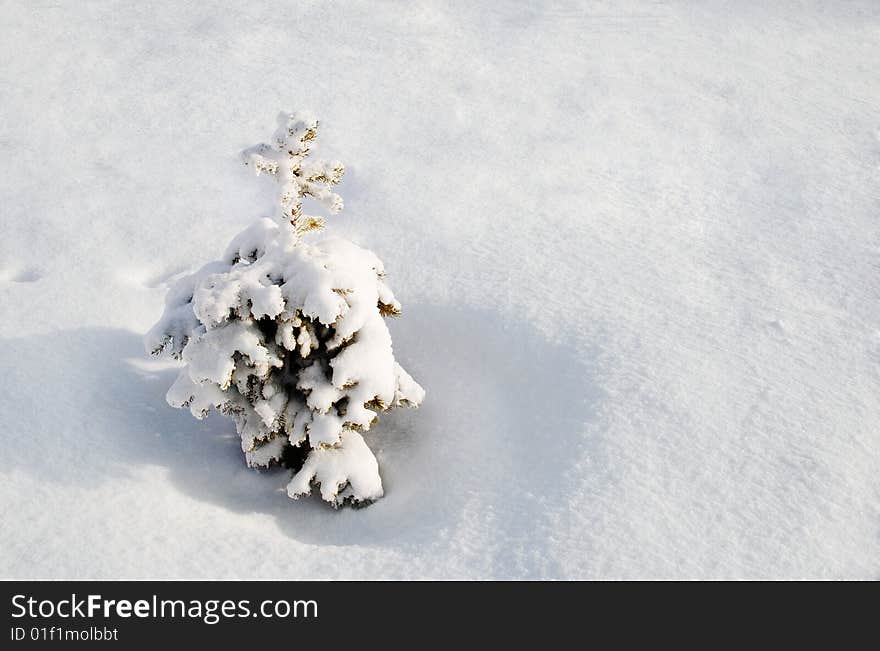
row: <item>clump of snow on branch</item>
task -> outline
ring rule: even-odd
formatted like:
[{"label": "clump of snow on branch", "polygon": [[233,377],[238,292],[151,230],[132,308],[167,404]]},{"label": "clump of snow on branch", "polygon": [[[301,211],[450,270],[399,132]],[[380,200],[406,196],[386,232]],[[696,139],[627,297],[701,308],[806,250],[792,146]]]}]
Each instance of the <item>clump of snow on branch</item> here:
[{"label": "clump of snow on branch", "polygon": [[290,497],[301,497],[319,485],[322,498],[336,506],[346,502],[367,503],[384,495],[376,459],[362,437],[377,421],[378,412],[400,406],[419,406],[425,392],[395,360],[385,317],[400,314],[400,305],[385,281],[384,265],[373,253],[343,239],[331,238],[313,244],[302,241],[302,233],[322,227],[323,219],[302,214],[302,198],[309,195],[334,212],[342,208],[342,199],[329,189],[343,176],[343,164],[307,161],[319,126],[310,115],[283,114],[271,145],[262,144],[245,151],[245,161],[259,174],[272,174],[281,186],[276,219],[263,218],[234,238],[222,258],[179,280],[167,294],[164,314],[146,336],[145,345],[152,354],[167,354],[186,363],[166,396],[170,405],[187,408],[200,419],[213,407],[233,418],[249,465],[262,468],[292,458],[301,460],[287,489]]}]

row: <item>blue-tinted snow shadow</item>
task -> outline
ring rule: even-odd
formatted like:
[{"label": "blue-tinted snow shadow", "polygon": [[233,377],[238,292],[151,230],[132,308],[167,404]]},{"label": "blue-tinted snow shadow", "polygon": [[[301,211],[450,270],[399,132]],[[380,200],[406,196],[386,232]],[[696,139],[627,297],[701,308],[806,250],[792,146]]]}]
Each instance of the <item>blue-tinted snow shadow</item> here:
[{"label": "blue-tinted snow shadow", "polygon": [[[385,433],[375,439],[380,463],[384,464],[388,498],[372,507],[377,530],[391,531],[389,537],[410,541],[418,549],[464,527],[472,538],[468,543],[481,549],[474,555],[481,575],[502,578],[564,577],[572,574],[554,560],[554,537],[565,525],[586,467],[602,469],[603,439],[595,417],[603,395],[596,382],[599,345],[577,350],[565,344],[551,342],[526,320],[512,321],[487,310],[453,306],[405,305],[403,318],[391,322],[396,356],[427,389],[427,400],[419,410],[393,412],[381,424]],[[487,572],[483,567],[485,550],[492,550],[492,568]]]},{"label": "blue-tinted snow shadow", "polygon": [[240,488],[259,489],[262,484],[243,472],[239,442],[231,422],[216,413],[199,422],[184,411],[169,408],[163,397],[178,371],[169,364],[152,361],[145,355],[139,334],[113,328],[79,328],[38,336],[1,340],[0,351],[9,392],[3,398],[8,423],[2,436],[7,439],[7,449],[15,448],[15,454],[5,455],[4,463],[32,473],[45,481],[66,485],[86,487],[128,476],[142,466],[153,465],[168,469],[171,482],[192,496],[239,510],[251,509],[252,497],[242,496]]},{"label": "blue-tinted snow shadow", "polygon": [[380,546],[419,555],[455,536],[463,525],[479,548],[483,575],[488,548],[493,562],[487,573],[497,577],[549,577],[569,574],[552,559],[552,535],[570,509],[569,496],[581,478],[583,460],[601,455],[601,437],[591,426],[600,396],[584,354],[549,342],[526,323],[508,322],[486,311],[452,307],[412,306],[392,326],[398,358],[427,389],[427,399],[420,410],[398,410],[384,415],[366,438],[379,457],[387,497],[366,509],[333,511],[315,497],[293,503],[282,490],[289,473],[281,469],[257,472],[246,468],[232,422],[216,413],[201,421],[167,406],[163,396],[178,370],[147,360],[138,334],[116,329],[86,328],[0,342],[0,350],[7,361],[16,412],[6,436],[18,450],[5,461],[54,482],[84,486],[117,479],[145,465],[164,467],[173,486],[188,496],[240,513],[258,512],[273,515],[282,532],[294,539],[314,544]]}]

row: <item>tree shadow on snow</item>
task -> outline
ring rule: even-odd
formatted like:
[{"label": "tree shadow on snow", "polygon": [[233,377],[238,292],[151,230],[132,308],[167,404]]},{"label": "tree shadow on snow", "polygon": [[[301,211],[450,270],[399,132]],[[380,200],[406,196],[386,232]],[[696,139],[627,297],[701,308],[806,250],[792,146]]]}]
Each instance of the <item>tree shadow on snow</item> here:
[{"label": "tree shadow on snow", "polygon": [[591,428],[600,394],[594,382],[595,371],[579,360],[596,358],[549,342],[526,323],[507,322],[488,312],[464,308],[410,306],[402,320],[391,324],[398,359],[427,390],[427,399],[419,410],[397,410],[383,415],[366,438],[379,460],[387,497],[366,509],[333,511],[316,496],[293,502],[283,492],[289,472],[280,469],[258,472],[247,468],[231,421],[215,413],[201,421],[166,405],[163,395],[179,372],[168,364],[147,359],[138,334],[118,329],[86,328],[0,342],[0,353],[9,363],[11,403],[18,406],[7,431],[19,451],[5,462],[54,482],[82,486],[117,479],[148,465],[166,469],[169,481],[185,495],[240,513],[258,512],[273,515],[284,534],[306,543],[392,547],[417,553],[452,537],[463,527],[479,541],[481,558],[490,552],[493,576],[553,576],[566,574],[552,559],[550,540],[570,509],[569,497],[583,473],[583,460],[601,455],[600,433]]}]

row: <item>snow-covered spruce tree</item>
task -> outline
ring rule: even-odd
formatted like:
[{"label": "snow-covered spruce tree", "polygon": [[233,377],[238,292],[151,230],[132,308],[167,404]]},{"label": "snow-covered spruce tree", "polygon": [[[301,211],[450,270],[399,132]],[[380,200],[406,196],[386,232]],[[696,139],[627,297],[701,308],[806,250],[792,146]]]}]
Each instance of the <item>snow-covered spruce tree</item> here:
[{"label": "snow-covered spruce tree", "polygon": [[244,161],[259,174],[273,177],[281,187],[275,219],[263,218],[234,238],[222,258],[179,280],[168,292],[164,314],[144,339],[149,352],[184,360],[185,366],[166,396],[170,405],[189,408],[194,416],[202,419],[212,406],[233,418],[249,465],[258,468],[280,463],[296,471],[286,489],[292,499],[308,494],[318,484],[323,499],[337,506],[346,502],[367,503],[384,495],[377,462],[361,436],[377,420],[377,411],[403,405],[418,406],[424,396],[424,391],[394,359],[391,338],[383,317],[400,314],[400,306],[385,282],[382,262],[372,253],[344,239],[326,239],[313,244],[302,240],[303,233],[323,227],[323,218],[303,214],[302,198],[309,195],[334,213],[342,209],[342,199],[331,190],[344,175],[342,163],[314,161],[309,158],[319,122],[308,114],[282,114],[273,141],[244,151]]}]

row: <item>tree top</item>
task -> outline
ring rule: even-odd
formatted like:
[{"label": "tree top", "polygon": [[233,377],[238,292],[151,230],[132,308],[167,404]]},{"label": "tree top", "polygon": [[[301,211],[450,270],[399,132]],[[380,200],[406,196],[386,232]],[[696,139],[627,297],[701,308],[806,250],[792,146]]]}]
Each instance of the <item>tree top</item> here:
[{"label": "tree top", "polygon": [[269,144],[261,143],[244,150],[242,156],[244,164],[252,167],[257,175],[269,175],[280,185],[276,218],[283,223],[291,225],[297,237],[305,232],[322,228],[324,224],[323,217],[303,214],[302,199],[307,195],[323,205],[332,215],[343,209],[343,199],[331,189],[339,183],[344,173],[344,166],[340,161],[307,160],[316,139],[319,122],[311,113],[302,111],[293,113],[281,112],[278,117],[278,126]]}]

